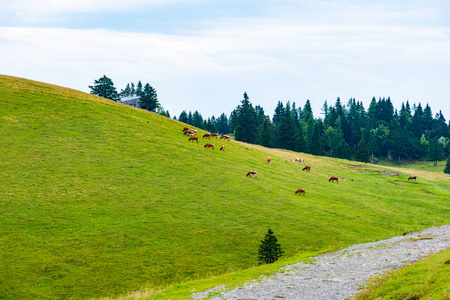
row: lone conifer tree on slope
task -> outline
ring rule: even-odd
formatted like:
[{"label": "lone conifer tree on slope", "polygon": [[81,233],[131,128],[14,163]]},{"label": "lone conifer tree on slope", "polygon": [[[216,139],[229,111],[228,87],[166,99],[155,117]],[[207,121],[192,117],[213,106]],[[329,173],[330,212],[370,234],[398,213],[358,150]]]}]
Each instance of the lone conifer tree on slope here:
[{"label": "lone conifer tree on slope", "polygon": [[273,231],[270,228],[265,236],[264,240],[261,241],[261,244],[258,251],[258,258],[261,263],[269,264],[274,262],[280,258],[283,254],[285,252],[281,250],[281,247]]}]

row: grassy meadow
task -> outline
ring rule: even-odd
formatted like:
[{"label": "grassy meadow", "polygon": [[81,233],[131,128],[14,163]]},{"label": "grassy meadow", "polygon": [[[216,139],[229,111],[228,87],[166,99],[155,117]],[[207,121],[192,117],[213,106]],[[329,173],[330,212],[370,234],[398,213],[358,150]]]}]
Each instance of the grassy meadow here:
[{"label": "grassy meadow", "polygon": [[[163,289],[194,280],[206,280],[235,271],[248,270],[258,265],[257,249],[269,226],[274,231],[285,253],[283,261],[302,259],[318,251],[331,251],[350,244],[377,240],[450,222],[450,176],[442,173],[366,164],[296,153],[230,141],[213,140],[216,150],[204,148],[203,131],[199,130],[199,144],[191,143],[181,131],[185,124],[151,113],[81,92],[38,82],[0,75],[0,275],[0,299],[87,299],[123,295],[144,289],[150,290],[146,297]],[[310,173],[302,171],[303,165],[291,162],[296,157],[303,157],[311,169]],[[328,173],[348,179],[337,184],[328,182]],[[383,170],[398,170],[401,176],[381,175]],[[407,177],[413,173],[419,177],[417,183],[407,183]],[[258,178],[249,178],[244,175],[252,169],[258,172]],[[295,195],[294,190],[305,187],[306,195]],[[267,165],[266,156],[272,156],[272,165]],[[218,151],[221,145],[226,145],[226,151]]]}]

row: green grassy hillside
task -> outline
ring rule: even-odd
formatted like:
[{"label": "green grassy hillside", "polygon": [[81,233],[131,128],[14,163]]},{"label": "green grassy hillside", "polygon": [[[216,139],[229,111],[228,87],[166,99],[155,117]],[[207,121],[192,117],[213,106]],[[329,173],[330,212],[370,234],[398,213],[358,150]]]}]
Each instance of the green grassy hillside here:
[{"label": "green grassy hillside", "polygon": [[[450,222],[450,176],[422,171],[414,172],[419,178],[416,185],[405,180],[412,170],[401,170],[399,177],[379,174],[387,167],[374,166],[259,147],[242,143],[213,140],[216,146],[226,145],[226,151],[205,149],[202,138],[198,144],[190,142],[181,132],[184,124],[144,111],[80,92],[37,82],[5,76],[0,76],[0,271],[0,299],[84,299],[125,294],[143,287],[154,288],[256,266],[257,247],[269,227],[273,229],[288,259],[298,254],[337,248],[349,244],[375,240]],[[311,172],[302,172],[302,166],[291,161],[300,155],[311,167]],[[337,184],[328,182],[329,173],[348,179]],[[244,175],[251,170],[258,171],[258,178],[248,178]],[[305,187],[306,195],[295,195],[294,190]],[[267,156],[273,157],[272,166],[266,163]]]}]

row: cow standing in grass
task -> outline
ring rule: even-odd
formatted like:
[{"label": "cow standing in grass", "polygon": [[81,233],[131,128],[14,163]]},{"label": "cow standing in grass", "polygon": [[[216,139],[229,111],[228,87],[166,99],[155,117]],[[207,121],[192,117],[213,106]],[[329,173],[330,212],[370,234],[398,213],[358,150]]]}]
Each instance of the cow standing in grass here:
[{"label": "cow standing in grass", "polygon": [[417,176],[409,176],[408,181],[410,180],[414,180],[416,183]]},{"label": "cow standing in grass", "polygon": [[297,194],[301,194],[305,195],[305,191],[306,193],[305,189],[299,189],[294,193]]},{"label": "cow standing in grass", "polygon": [[255,171],[249,171],[246,175],[247,177],[252,176],[254,176],[256,179],[257,175],[257,172]]},{"label": "cow standing in grass", "polygon": [[194,136],[191,136],[189,139],[189,141],[196,141],[198,144],[198,137]]},{"label": "cow standing in grass", "polygon": [[204,148],[212,148],[214,151],[214,144],[212,144],[208,143],[204,145]]},{"label": "cow standing in grass", "polygon": [[339,178],[335,176],[331,176],[329,180],[330,181],[333,183],[335,181],[338,183]]}]

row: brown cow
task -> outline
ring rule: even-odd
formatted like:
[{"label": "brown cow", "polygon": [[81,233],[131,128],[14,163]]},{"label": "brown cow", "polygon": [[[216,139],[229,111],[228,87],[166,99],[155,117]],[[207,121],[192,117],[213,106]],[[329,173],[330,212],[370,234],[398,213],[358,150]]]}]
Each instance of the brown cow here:
[{"label": "brown cow", "polygon": [[212,144],[208,143],[204,145],[204,148],[212,148],[214,151],[214,144]]},{"label": "brown cow", "polygon": [[250,171],[246,174],[247,178],[249,176],[254,176],[256,179],[257,175],[257,172],[255,171]]},{"label": "brown cow", "polygon": [[225,151],[225,146],[223,146],[225,145],[221,146],[220,150]]},{"label": "brown cow", "polygon": [[230,141],[230,137],[226,135],[223,135],[219,138],[221,139],[225,139],[229,141]]},{"label": "brown cow", "polygon": [[305,189],[299,189],[294,193],[297,194],[301,194],[305,195]]},{"label": "brown cow", "polygon": [[330,181],[333,183],[335,180],[338,184],[338,179],[339,181],[338,177],[332,176],[331,176],[329,180]]},{"label": "brown cow", "polygon": [[272,161],[271,157],[268,157],[267,160],[268,164],[271,165],[271,161]]},{"label": "brown cow", "polygon": [[198,144],[198,137],[194,136],[191,136],[189,139],[189,141],[196,141]]},{"label": "brown cow", "polygon": [[415,180],[416,182],[417,176],[409,176],[408,181],[411,180]]},{"label": "brown cow", "polygon": [[304,164],[304,159],[302,158],[295,158],[297,159],[293,160],[293,162],[296,162]]},{"label": "brown cow", "polygon": [[184,127],[182,131],[184,131],[182,132],[186,131],[190,129],[188,127]]},{"label": "brown cow", "polygon": [[301,170],[303,171],[307,170],[305,171],[310,171],[310,166],[306,166]]},{"label": "brown cow", "polygon": [[212,137],[216,137],[216,140],[218,138],[218,134],[216,133],[211,133],[210,136]]},{"label": "brown cow", "polygon": [[208,138],[208,140],[211,136],[212,135],[207,133],[203,135],[203,138]]},{"label": "brown cow", "polygon": [[186,130],[188,131],[184,131],[184,135],[191,135],[191,136],[195,134],[195,131],[193,130]]}]

